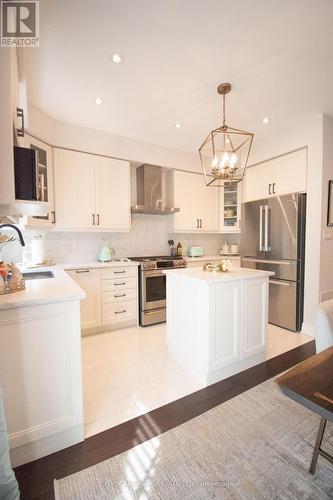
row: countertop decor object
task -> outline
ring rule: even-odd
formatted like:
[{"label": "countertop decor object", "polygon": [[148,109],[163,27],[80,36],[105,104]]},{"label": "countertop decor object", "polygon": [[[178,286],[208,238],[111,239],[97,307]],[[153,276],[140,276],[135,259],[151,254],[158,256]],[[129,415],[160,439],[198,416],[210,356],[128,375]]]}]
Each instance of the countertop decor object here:
[{"label": "countertop decor object", "polygon": [[193,246],[189,247],[188,255],[191,257],[200,257],[204,256],[204,248],[200,246]]},{"label": "countertop decor object", "polygon": [[210,132],[200,147],[199,152],[202,168],[207,186],[228,186],[231,182],[234,183],[240,182],[243,178],[253,140],[254,134],[246,131],[230,127],[226,124],[225,101],[225,97],[231,90],[231,83],[222,83],[217,87],[217,91],[223,98],[223,123],[221,127],[216,128]]},{"label": "countertop decor object", "polygon": [[104,243],[100,249],[98,261],[101,262],[109,262],[111,261],[114,254],[114,252],[112,248],[106,243]]},{"label": "countertop decor object", "polygon": [[209,262],[204,264],[203,267],[204,271],[217,272],[228,272],[230,268],[232,263],[231,262],[229,259],[223,259],[222,261],[214,264],[209,263]]}]

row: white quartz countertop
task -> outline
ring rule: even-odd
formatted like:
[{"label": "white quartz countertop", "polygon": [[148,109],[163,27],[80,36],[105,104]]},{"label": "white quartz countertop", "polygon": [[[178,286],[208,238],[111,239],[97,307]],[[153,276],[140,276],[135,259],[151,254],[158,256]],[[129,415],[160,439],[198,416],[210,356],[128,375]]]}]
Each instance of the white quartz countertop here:
[{"label": "white quartz countertop", "polygon": [[52,271],[54,278],[26,280],[26,289],[17,292],[4,295],[0,295],[0,310],[46,304],[48,303],[63,302],[75,300],[80,300],[86,297],[85,293],[66,272],[66,271],[59,266],[52,266],[48,267],[43,267],[36,269],[20,269],[24,272],[29,272]]},{"label": "white quartz countertop", "polygon": [[139,266],[141,262],[133,261],[114,260],[110,262],[101,262],[97,261],[89,262],[62,263],[56,265],[65,270],[81,269],[88,268],[107,268],[114,267]]},{"label": "white quartz countertop", "polygon": [[197,257],[193,257],[185,256],[184,259],[188,262],[197,262],[195,261],[202,262],[206,262],[219,260],[220,261],[227,259],[233,260],[235,259],[240,260],[240,256],[239,254],[237,255],[227,255],[229,256],[224,255],[204,256]]},{"label": "white quartz countertop", "polygon": [[246,280],[258,278],[266,276],[268,278],[276,273],[269,271],[254,270],[245,268],[240,268],[234,267],[227,272],[216,272],[204,271],[200,268],[177,269],[169,270],[165,270],[164,272],[167,276],[180,277],[188,279],[198,280],[208,284],[212,284],[226,282],[241,280]]}]

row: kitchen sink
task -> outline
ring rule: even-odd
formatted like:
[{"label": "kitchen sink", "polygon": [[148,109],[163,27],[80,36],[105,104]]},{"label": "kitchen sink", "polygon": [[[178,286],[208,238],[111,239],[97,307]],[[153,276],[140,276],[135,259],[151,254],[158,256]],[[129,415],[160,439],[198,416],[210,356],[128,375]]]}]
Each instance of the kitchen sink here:
[{"label": "kitchen sink", "polygon": [[32,272],[24,272],[22,273],[22,277],[26,280],[45,279],[54,278],[54,274],[50,271],[34,271]]}]

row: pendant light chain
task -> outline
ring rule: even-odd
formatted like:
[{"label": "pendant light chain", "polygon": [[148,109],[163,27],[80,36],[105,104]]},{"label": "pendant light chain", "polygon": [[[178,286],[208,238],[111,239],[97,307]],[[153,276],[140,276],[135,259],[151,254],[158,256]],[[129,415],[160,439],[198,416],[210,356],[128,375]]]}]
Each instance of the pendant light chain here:
[{"label": "pendant light chain", "polygon": [[223,94],[223,127],[225,127],[226,123],[226,119],[225,104],[225,94]]}]

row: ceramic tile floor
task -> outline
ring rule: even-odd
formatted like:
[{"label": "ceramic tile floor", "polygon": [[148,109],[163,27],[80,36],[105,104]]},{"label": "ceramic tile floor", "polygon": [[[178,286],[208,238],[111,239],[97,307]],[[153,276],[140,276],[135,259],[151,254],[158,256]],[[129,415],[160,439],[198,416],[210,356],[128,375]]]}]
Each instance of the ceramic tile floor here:
[{"label": "ceramic tile floor", "polygon": [[[165,324],[145,328],[133,327],[82,338],[84,409],[85,433],[86,437],[93,435],[202,388],[201,384],[191,375],[170,358],[167,353]],[[269,324],[267,356],[268,359],[307,342],[313,339],[305,335],[292,333]]]}]

